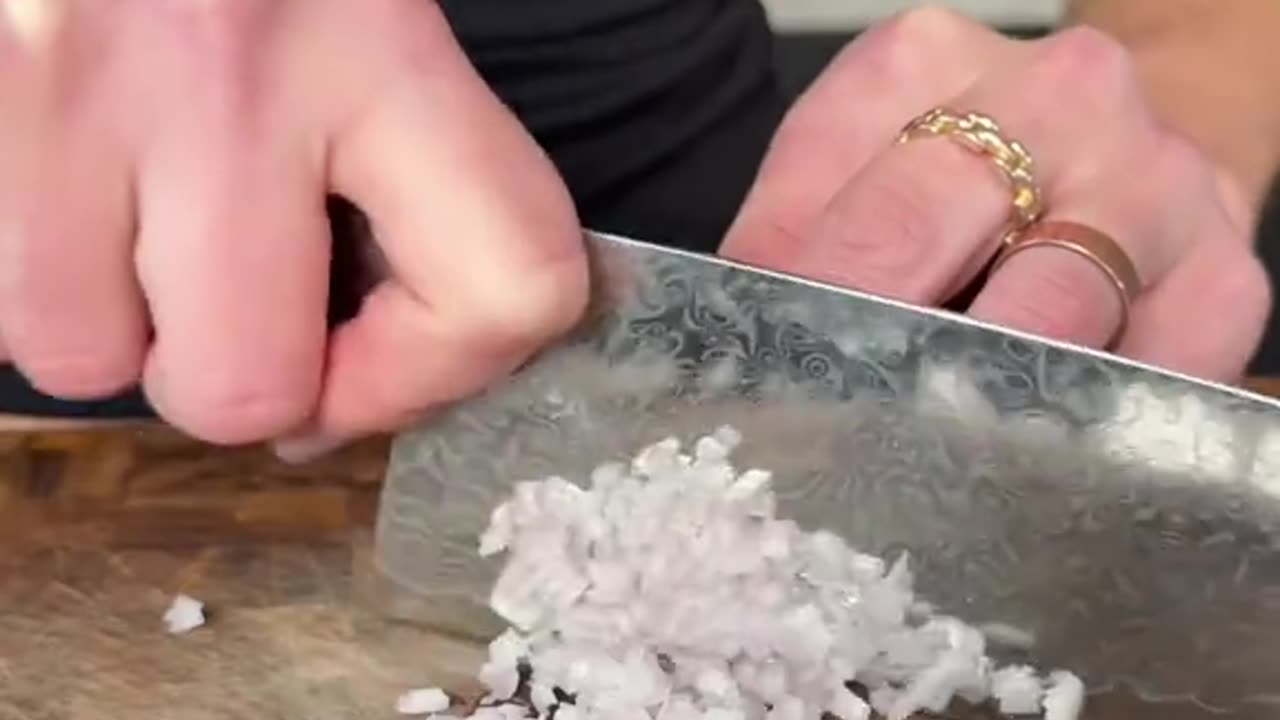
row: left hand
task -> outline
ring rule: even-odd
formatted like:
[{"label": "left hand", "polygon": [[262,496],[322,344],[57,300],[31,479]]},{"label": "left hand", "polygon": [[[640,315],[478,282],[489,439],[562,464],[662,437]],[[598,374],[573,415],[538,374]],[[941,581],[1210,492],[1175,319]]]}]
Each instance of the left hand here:
[{"label": "left hand", "polygon": [[1080,27],[1032,41],[1014,41],[945,10],[912,11],[870,30],[846,48],[789,113],[773,142],[755,185],[721,252],[737,260],[924,305],[941,304],[976,277],[999,250],[1001,231],[1010,214],[1011,190],[987,159],[942,136],[894,144],[905,123],[935,107],[986,114],[998,122],[1005,138],[1023,143],[1033,160],[1046,222],[1075,222],[1105,233],[1129,257],[1140,281],[1127,313],[1118,288],[1097,263],[1057,247],[1029,247],[1013,255],[990,276],[968,311],[973,317],[1055,339],[1114,350],[1131,358],[1209,379],[1238,379],[1259,343],[1272,301],[1267,277],[1252,248],[1254,212],[1235,183],[1186,138],[1162,123],[1146,102],[1127,49],[1099,31]]}]

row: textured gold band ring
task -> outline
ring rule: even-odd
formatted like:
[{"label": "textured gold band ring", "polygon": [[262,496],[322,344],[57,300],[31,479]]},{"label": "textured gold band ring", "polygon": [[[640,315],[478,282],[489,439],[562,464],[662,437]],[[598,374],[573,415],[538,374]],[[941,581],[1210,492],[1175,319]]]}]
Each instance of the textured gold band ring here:
[{"label": "textured gold band ring", "polygon": [[1120,339],[1127,330],[1131,307],[1141,291],[1140,276],[1131,258],[1115,240],[1097,229],[1078,223],[1066,221],[1050,221],[1031,225],[1016,235],[998,256],[992,266],[991,273],[995,272],[1014,255],[1032,248],[1053,247],[1073,253],[1085,259],[1101,271],[1116,290],[1121,304],[1121,319],[1112,340],[1112,344]]},{"label": "textured gold band ring", "polygon": [[990,117],[977,113],[957,113],[945,108],[935,108],[914,119],[903,128],[897,140],[899,144],[926,137],[948,137],[966,149],[990,160],[1007,182],[1012,192],[1012,206],[1009,220],[1001,236],[1001,244],[1006,247],[1019,232],[1038,220],[1043,212],[1042,193],[1036,180],[1034,160],[1024,146],[1016,140],[1006,138],[998,123]]}]

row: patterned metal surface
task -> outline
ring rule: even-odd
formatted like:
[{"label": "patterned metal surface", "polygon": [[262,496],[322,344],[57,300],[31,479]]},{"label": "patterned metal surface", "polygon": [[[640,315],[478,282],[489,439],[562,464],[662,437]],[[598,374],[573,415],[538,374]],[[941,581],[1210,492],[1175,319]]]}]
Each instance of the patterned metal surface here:
[{"label": "patterned metal surface", "polygon": [[476,541],[489,512],[514,481],[555,473],[579,480],[590,467],[672,434],[689,438],[729,423],[745,433],[741,462],[774,470],[783,512],[811,527],[836,529],[861,548],[884,553],[912,551],[923,591],[945,609],[973,621],[1004,621],[1035,633],[1037,662],[1080,670],[1095,688],[1123,682],[1154,696],[1190,696],[1242,718],[1274,714],[1280,683],[1271,668],[1280,658],[1280,408],[1260,398],[1144,368],[1101,355],[995,330],[942,312],[926,311],[615,238],[592,238],[599,281],[594,312],[579,335],[487,395],[396,440],[377,529],[378,562],[392,582],[385,610],[455,632],[483,636],[495,627],[483,604],[496,566],[476,560]]}]

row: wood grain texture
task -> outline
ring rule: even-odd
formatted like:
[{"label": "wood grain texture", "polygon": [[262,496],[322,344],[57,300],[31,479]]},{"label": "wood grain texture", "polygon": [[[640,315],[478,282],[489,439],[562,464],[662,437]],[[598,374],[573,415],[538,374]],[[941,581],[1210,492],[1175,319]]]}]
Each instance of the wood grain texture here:
[{"label": "wood grain texture", "polygon": [[212,449],[157,424],[101,429],[66,429],[0,434],[0,545],[149,547],[225,541],[311,540],[372,523],[387,450],[387,439],[370,440],[324,460],[303,466],[285,465],[261,448]]},{"label": "wood grain texture", "polygon": [[[154,720],[326,719],[339,720],[393,718],[396,695],[411,687],[438,684],[468,690],[483,649],[428,633],[422,629],[385,622],[358,602],[358,542],[211,544],[178,548],[42,550],[8,555],[0,563],[0,720],[114,720],[121,717]],[[209,624],[183,636],[168,636],[160,620],[174,594],[181,591],[208,603]]]},{"label": "wood grain texture", "polygon": [[[370,551],[369,535],[386,454],[386,439],[372,440],[309,466],[283,465],[262,448],[224,449],[206,447],[158,425],[87,430],[67,427],[0,435],[0,720],[188,720],[393,718],[395,697],[406,688],[437,683],[468,690],[483,649],[385,620],[360,599]],[[208,603],[210,624],[182,637],[167,636],[160,618],[177,592],[185,592]]]}]

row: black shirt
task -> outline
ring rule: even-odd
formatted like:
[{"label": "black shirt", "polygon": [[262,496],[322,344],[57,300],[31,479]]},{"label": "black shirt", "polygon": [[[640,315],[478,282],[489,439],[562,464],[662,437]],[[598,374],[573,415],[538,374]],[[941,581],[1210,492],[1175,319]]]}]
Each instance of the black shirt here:
[{"label": "black shirt", "polygon": [[625,192],[625,184],[687,148],[738,111],[767,85],[771,76],[771,34],[758,0],[442,0],[441,4],[461,42],[482,75],[550,153],[579,203],[589,204],[611,193]]}]

